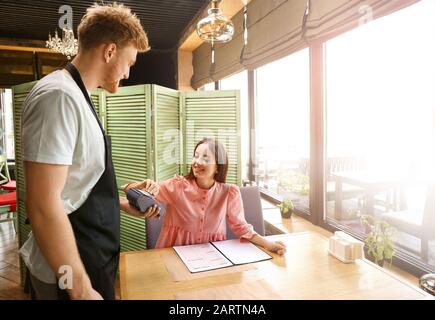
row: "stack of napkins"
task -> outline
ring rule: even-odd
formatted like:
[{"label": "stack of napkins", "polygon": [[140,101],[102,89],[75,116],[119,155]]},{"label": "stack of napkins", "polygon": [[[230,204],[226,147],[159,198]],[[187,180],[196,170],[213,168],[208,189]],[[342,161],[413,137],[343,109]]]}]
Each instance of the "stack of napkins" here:
[{"label": "stack of napkins", "polygon": [[360,259],[364,258],[364,243],[341,231],[336,231],[334,235],[329,238],[329,253],[345,263],[350,263],[355,261],[356,259]]}]

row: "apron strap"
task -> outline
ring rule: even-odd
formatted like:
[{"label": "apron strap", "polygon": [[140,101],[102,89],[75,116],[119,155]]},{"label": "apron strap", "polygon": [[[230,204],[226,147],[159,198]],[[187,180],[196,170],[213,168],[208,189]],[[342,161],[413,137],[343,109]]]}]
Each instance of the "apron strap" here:
[{"label": "apron strap", "polygon": [[105,132],[103,128],[99,118],[95,110],[92,100],[89,95],[86,89],[79,72],[75,66],[71,63],[69,63],[65,66],[65,70],[67,70],[71,75],[74,80],[82,92],[92,112],[96,119],[103,134],[103,136],[105,136]]}]

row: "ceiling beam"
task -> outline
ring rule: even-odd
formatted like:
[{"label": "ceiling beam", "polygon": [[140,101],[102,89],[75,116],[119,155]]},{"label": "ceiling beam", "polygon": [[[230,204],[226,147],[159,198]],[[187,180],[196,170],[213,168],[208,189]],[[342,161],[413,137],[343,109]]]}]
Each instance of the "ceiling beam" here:
[{"label": "ceiling beam", "polygon": [[0,38],[0,45],[9,46],[25,47],[40,48],[45,48],[45,41],[41,40],[24,39],[10,38]]},{"label": "ceiling beam", "polygon": [[28,47],[16,46],[0,45],[0,50],[6,50],[21,51],[38,52],[42,52],[51,53],[50,49],[44,48]]},{"label": "ceiling beam", "polygon": [[48,48],[45,47],[45,41],[38,40],[24,39],[4,38],[0,38],[0,50],[26,51],[35,52],[50,52]]}]

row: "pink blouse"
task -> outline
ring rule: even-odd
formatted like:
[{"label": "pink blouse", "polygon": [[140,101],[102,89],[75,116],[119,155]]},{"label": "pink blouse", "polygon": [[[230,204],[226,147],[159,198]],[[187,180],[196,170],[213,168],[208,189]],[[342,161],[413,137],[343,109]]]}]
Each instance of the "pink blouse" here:
[{"label": "pink blouse", "polygon": [[160,189],[159,193],[156,198],[160,202],[166,203],[166,208],[162,228],[155,248],[170,247],[176,245],[185,245],[203,243],[222,240],[226,240],[226,221],[227,221],[233,233],[240,238],[251,238],[257,233],[253,230],[253,226],[247,223],[244,217],[243,205],[240,192],[238,186],[216,182],[209,190],[199,188],[195,180],[190,180],[178,175],[173,178],[159,183]]}]

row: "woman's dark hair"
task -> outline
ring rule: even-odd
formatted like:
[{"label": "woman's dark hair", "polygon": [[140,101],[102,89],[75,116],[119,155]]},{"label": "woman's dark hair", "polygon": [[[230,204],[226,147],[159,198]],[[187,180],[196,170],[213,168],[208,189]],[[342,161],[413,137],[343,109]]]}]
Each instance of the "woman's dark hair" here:
[{"label": "woman's dark hair", "polygon": [[[224,146],[217,140],[212,138],[204,138],[196,144],[193,153],[194,155],[199,145],[207,142],[208,148],[215,160],[217,167],[217,172],[215,175],[214,180],[218,182],[226,183],[226,179],[228,170],[228,158],[227,153]],[[184,178],[191,179],[195,179],[195,177],[191,165],[190,172]]]}]

